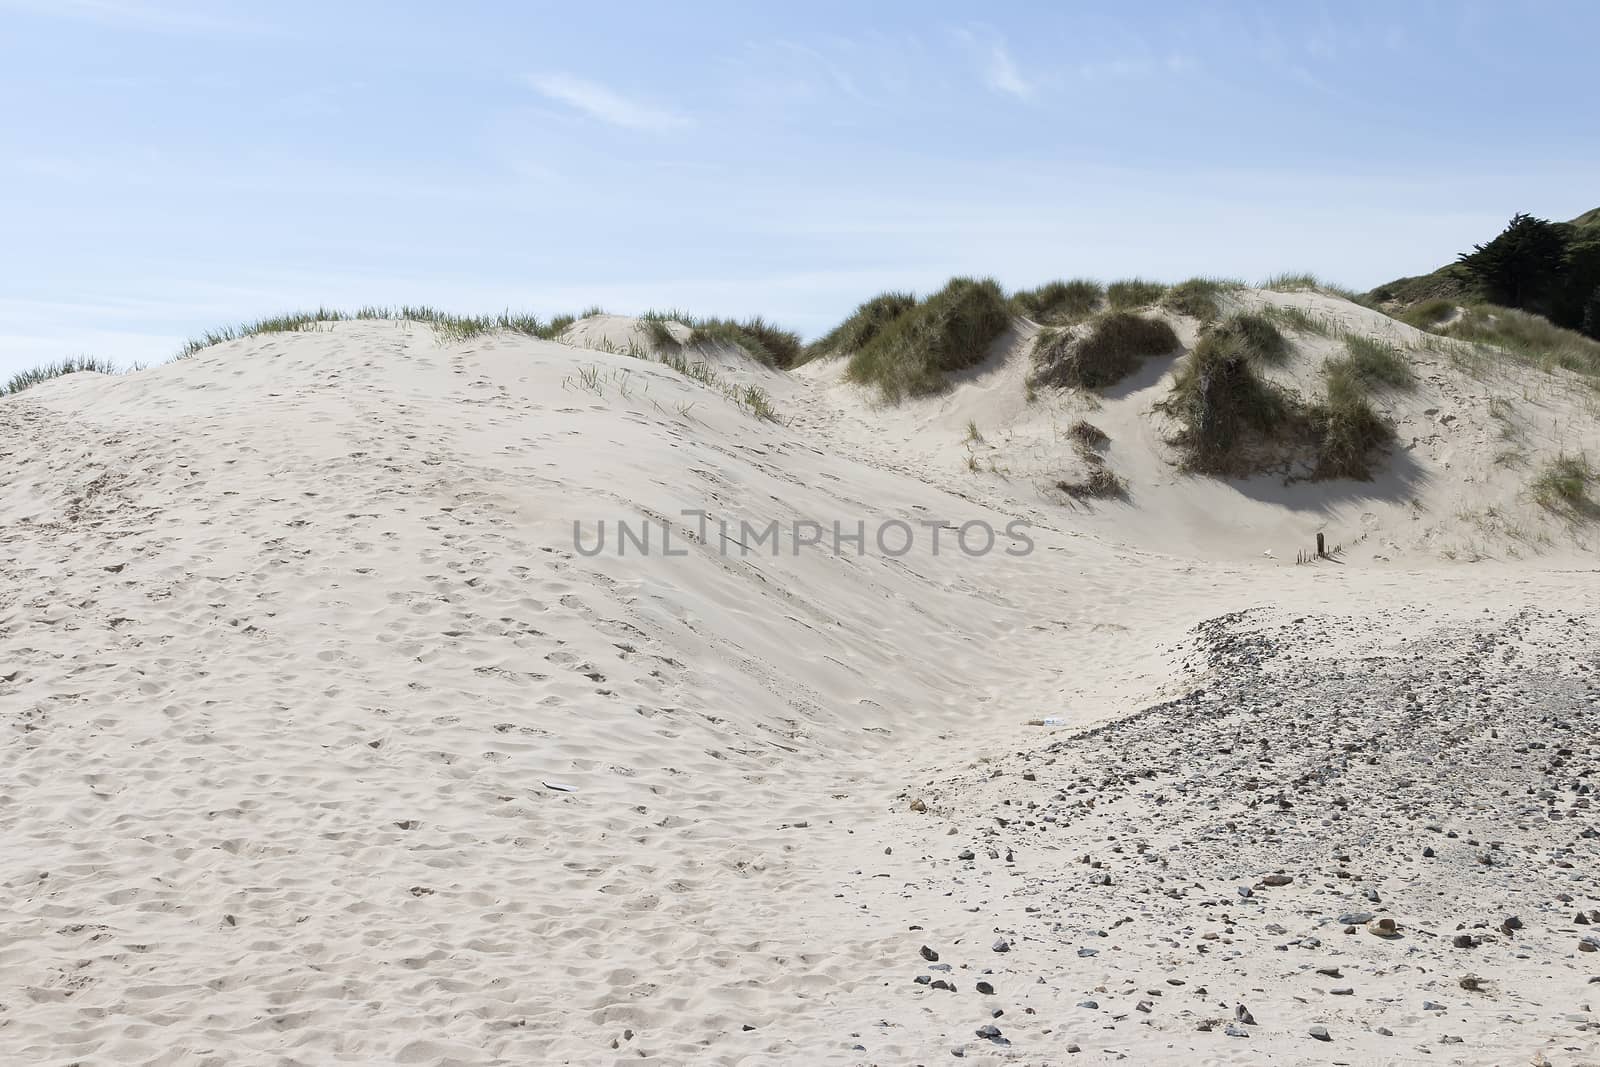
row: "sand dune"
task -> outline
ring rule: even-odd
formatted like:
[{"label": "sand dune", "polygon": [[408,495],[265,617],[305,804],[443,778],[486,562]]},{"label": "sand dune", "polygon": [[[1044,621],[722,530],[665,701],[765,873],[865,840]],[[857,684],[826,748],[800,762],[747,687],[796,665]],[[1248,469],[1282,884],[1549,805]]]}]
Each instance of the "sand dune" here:
[{"label": "sand dune", "polygon": [[[1556,374],[1503,366],[1481,380],[1375,313],[1323,297],[1242,293],[1239,301],[1293,301],[1416,347],[1421,387],[1391,405],[1403,447],[1376,483],[1235,483],[1178,474],[1153,405],[1172,367],[1159,365],[1094,411],[1131,498],[1071,508],[1049,490],[1082,398],[1023,399],[1024,322],[947,395],[886,409],[824,362],[786,374],[715,349],[716,386],[624,353],[643,333],[632,319],[581,320],[559,343],[501,334],[450,345],[415,323],[367,320],[232,341],[134,376],[62,378],[0,402],[0,698],[9,735],[0,769],[7,918],[0,925],[0,1058],[8,1063],[229,1064],[827,1063],[1006,1062],[1596,1063],[1599,954],[1582,953],[1577,913],[1598,908],[1591,809],[1599,669],[1590,624],[1600,603],[1589,532],[1529,503],[1488,406],[1511,395],[1525,452],[1600,447],[1591,396]],[[915,552],[740,549],[717,534],[731,529],[901,522],[919,539]],[[1403,926],[1400,941],[1334,931],[1371,884]],[[655,552],[582,551],[601,522],[653,523]],[[1295,768],[1218,756],[1233,733],[1285,752]],[[1345,739],[1378,761],[1304,784]],[[1344,546],[1341,563],[1293,564],[1318,531]],[[999,531],[987,555],[949,550],[967,522]],[[718,386],[762,388],[781,417],[762,420]],[[1278,824],[1245,800],[1284,790],[1297,813]],[[1323,968],[1344,968],[1355,995],[1325,1001]],[[1293,885],[1237,896],[1272,867],[1294,874]],[[1483,871],[1490,835],[1518,864]],[[1160,704],[1156,719],[1083,733]],[[1481,942],[1449,947],[1458,921]],[[1242,664],[1254,634],[1274,648]]]}]

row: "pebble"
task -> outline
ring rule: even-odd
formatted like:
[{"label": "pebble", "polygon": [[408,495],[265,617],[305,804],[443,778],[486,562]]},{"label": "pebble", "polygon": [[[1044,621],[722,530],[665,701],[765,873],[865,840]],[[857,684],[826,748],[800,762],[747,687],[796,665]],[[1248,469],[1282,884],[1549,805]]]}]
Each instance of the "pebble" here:
[{"label": "pebble", "polygon": [[1331,1037],[1326,1027],[1321,1025],[1314,1025],[1309,1030],[1309,1035],[1313,1038],[1317,1040],[1326,1042],[1331,1041]]}]

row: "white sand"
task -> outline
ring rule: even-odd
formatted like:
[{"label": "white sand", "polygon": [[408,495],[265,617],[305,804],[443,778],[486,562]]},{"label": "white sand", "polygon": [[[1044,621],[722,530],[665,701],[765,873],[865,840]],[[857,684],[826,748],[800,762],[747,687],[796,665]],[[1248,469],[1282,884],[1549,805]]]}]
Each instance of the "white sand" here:
[{"label": "white sand", "polygon": [[[1600,447],[1592,392],[1531,370],[1481,383],[1435,355],[1416,394],[1394,401],[1405,484],[1241,488],[1175,474],[1155,412],[1165,366],[1096,413],[1133,500],[1071,509],[1047,491],[1077,400],[1021,401],[1023,331],[950,396],[883,411],[821,364],[790,376],[714,356],[724,378],[766,388],[786,423],[760,422],[721,395],[647,360],[503,335],[441,349],[426,326],[362,321],[233,342],[128,378],[71,377],[0,402],[0,790],[6,916],[0,923],[0,1063],[115,1064],[868,1063],[983,1062],[1474,1063],[1600,1063],[1596,1034],[1565,1018],[1600,1006],[1600,954],[1542,973],[1517,970],[1521,1024],[1487,1011],[1452,1020],[1452,1046],[1422,1032],[1384,1039],[1354,1017],[1321,1044],[1275,992],[1248,1041],[1197,1031],[1186,1017],[1076,1019],[1062,1010],[1085,981],[1158,980],[1172,964],[1154,947],[1127,943],[1114,961],[1020,948],[1007,961],[1030,976],[995,999],[916,986],[921,944],[977,946],[1030,920],[1023,886],[1058,875],[1071,856],[1034,851],[975,902],[948,861],[1001,803],[974,762],[1035,749],[1063,735],[1023,724],[1046,714],[1082,724],[1130,713],[1194,684],[1197,622],[1240,609],[1360,620],[1360,643],[1402,642],[1429,626],[1503,621],[1530,603],[1592,616],[1600,605],[1590,531],[1548,516],[1521,495],[1529,471],[1504,466],[1490,395],[1513,396],[1529,456]],[[726,555],[696,543],[683,558],[575,554],[571,522],[677,515],[695,507],[737,520],[1032,520],[1032,555]],[[1244,955],[1227,996],[1280,981],[1265,950]],[[1343,564],[1292,565],[1318,529],[1346,547]],[[595,322],[573,341],[625,348],[631,324]],[[998,1005],[1010,1047],[975,1037]],[[968,419],[984,434],[979,473],[966,467]],[[1420,1001],[1421,977],[1399,975],[1385,994]],[[1431,883],[1468,897],[1471,879],[1444,868]]]}]

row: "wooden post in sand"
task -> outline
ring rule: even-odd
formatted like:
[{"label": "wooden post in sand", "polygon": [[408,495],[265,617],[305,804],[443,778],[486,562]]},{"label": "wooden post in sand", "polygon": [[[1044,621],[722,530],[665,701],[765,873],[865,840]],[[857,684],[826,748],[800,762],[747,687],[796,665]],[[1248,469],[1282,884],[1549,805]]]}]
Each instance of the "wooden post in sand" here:
[{"label": "wooden post in sand", "polygon": [[1317,557],[1325,557],[1325,551],[1324,534],[1320,532],[1316,534],[1317,550]]}]

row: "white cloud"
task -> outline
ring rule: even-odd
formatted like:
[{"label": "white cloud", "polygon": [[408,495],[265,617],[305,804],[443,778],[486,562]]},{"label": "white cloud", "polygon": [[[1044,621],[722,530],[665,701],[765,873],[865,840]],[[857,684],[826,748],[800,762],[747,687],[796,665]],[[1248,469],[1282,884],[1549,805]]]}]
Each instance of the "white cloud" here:
[{"label": "white cloud", "polygon": [[605,86],[585,79],[563,74],[530,75],[529,84],[541,94],[565,104],[597,120],[628,129],[656,132],[664,132],[693,126],[691,119],[674,111],[626,97]]}]

